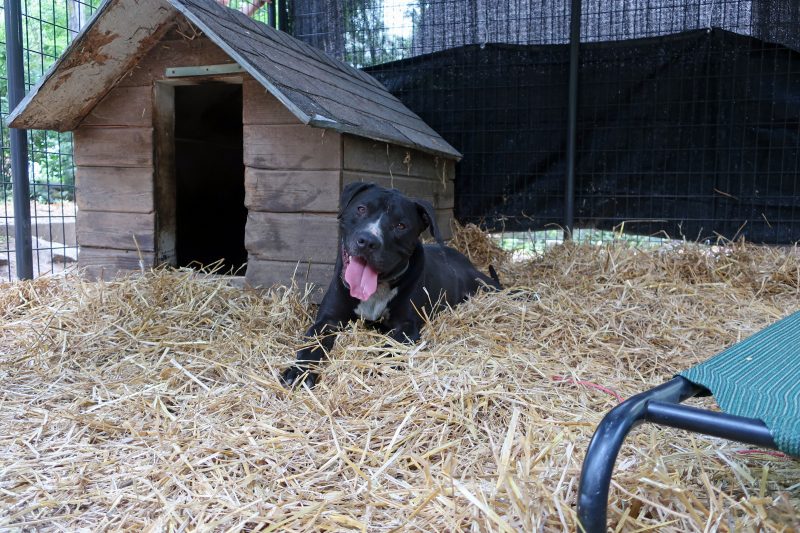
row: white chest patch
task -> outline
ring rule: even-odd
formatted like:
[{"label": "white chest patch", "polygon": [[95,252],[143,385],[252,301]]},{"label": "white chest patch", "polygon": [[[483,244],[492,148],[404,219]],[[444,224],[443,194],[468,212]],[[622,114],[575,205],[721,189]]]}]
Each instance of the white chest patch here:
[{"label": "white chest patch", "polygon": [[366,320],[375,322],[380,320],[389,318],[389,314],[387,307],[389,303],[397,293],[397,288],[391,289],[388,283],[379,284],[375,293],[367,300],[362,302],[356,307],[355,312],[362,318]]}]

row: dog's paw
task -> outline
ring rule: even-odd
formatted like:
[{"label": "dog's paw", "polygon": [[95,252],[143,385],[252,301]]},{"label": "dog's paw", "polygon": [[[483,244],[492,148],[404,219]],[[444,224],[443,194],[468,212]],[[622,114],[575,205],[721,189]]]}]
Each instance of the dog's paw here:
[{"label": "dog's paw", "polygon": [[288,388],[292,388],[297,387],[305,383],[312,389],[315,385],[319,376],[309,369],[294,365],[285,370],[281,375],[280,380],[283,385]]}]

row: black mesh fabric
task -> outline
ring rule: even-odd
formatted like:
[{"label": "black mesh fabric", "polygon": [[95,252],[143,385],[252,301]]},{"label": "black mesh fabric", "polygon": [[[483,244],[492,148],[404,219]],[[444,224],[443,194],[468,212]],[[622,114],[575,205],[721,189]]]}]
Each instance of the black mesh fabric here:
[{"label": "black mesh fabric", "polygon": [[[800,240],[800,36],[800,3],[795,0],[743,1],[624,0],[617,2],[583,1],[579,77],[578,139],[575,227],[618,228],[641,234],[664,232],[676,238],[744,237],[756,242],[787,243]],[[406,33],[391,27],[387,13],[391,0],[300,0],[293,2],[295,35],[367,70],[465,156],[456,173],[456,214],[461,222],[480,221],[493,229],[517,230],[538,229],[562,222],[564,207],[569,21],[568,0],[421,0],[409,3]]]}]

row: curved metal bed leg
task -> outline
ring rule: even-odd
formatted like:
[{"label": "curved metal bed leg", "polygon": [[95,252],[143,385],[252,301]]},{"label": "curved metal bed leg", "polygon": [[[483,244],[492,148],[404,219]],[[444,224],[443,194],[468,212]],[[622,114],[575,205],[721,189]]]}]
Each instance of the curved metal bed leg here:
[{"label": "curved metal bed leg", "polygon": [[587,533],[606,533],[608,497],[612,473],[618,453],[629,431],[644,420],[647,413],[647,403],[654,400],[673,403],[678,403],[701,392],[702,388],[681,377],[676,377],[670,381],[650,390],[632,397],[611,410],[603,419],[598,426],[587,450],[581,473],[577,506],[579,531]]}]

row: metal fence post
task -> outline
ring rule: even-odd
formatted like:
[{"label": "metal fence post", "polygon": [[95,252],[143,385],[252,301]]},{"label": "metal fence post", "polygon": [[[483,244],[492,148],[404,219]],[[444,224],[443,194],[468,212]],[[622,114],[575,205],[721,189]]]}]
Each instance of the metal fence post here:
[{"label": "metal fence post", "polygon": [[278,7],[276,0],[271,1],[266,4],[267,10],[267,24],[273,28],[277,28],[276,21],[276,15]]},{"label": "metal fence post", "polygon": [[[33,273],[30,204],[28,173],[27,131],[19,129],[11,128],[9,132],[10,140],[15,232],[16,269],[18,279],[33,279]],[[5,16],[6,44],[9,110],[13,110],[24,97],[25,93],[23,62],[22,29],[22,13],[20,0],[6,0],[4,12]]]},{"label": "metal fence post", "polygon": [[275,0],[276,4],[275,8],[277,12],[278,20],[278,24],[277,29],[285,32],[289,32],[289,27],[288,20],[289,12],[287,2],[287,0]]},{"label": "metal fence post", "polygon": [[570,34],[570,48],[568,94],[567,152],[565,190],[564,233],[564,240],[571,239],[574,224],[575,176],[576,159],[578,91],[578,73],[580,32],[581,0],[571,0]]}]

